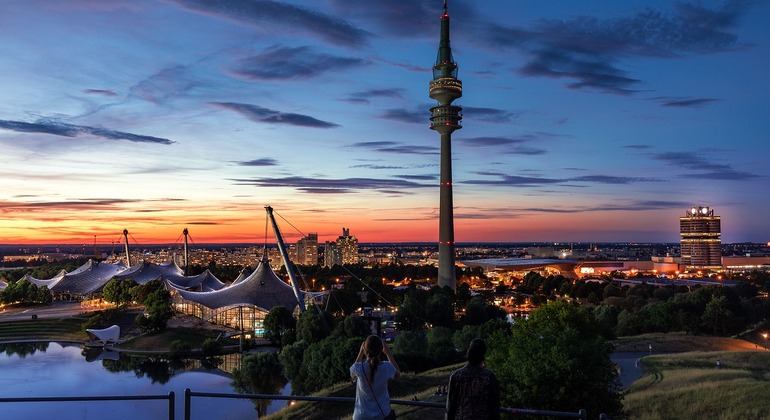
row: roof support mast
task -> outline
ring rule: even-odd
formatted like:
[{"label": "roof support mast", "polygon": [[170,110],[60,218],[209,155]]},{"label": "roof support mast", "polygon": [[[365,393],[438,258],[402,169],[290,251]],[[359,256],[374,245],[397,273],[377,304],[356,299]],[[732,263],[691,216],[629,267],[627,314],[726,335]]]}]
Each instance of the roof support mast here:
[{"label": "roof support mast", "polygon": [[293,266],[293,264],[290,260],[279,229],[273,214],[273,210],[271,206],[266,206],[265,208],[272,225],[276,237],[276,241],[290,280],[301,312],[304,312],[306,308],[304,302],[300,297],[301,294]]}]

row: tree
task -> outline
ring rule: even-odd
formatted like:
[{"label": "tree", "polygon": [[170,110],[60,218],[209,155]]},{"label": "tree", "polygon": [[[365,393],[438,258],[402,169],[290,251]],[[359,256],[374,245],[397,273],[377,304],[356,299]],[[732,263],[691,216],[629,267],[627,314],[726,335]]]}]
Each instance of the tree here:
[{"label": "tree", "polygon": [[453,341],[453,331],[447,327],[442,327],[435,327],[428,331],[426,339],[427,339],[427,353],[433,360],[436,365],[441,366],[448,364],[455,360],[457,355]]},{"label": "tree", "polygon": [[275,343],[282,343],[282,338],[288,331],[296,329],[296,321],[289,309],[284,306],[278,305],[270,309],[264,320],[265,337]]},{"label": "tree", "polygon": [[427,321],[431,323],[433,326],[452,327],[454,322],[454,309],[452,299],[451,297],[443,292],[439,292],[432,296],[428,301],[425,311]]},{"label": "tree", "polygon": [[601,329],[590,311],[562,302],[552,302],[532,312],[529,320],[518,322],[511,327],[511,334],[496,333],[489,341],[488,365],[497,375],[501,385],[502,405],[544,410],[577,411],[582,408],[587,410],[589,418],[598,417],[600,413],[606,413],[612,418],[623,417],[619,378],[610,357],[614,346],[602,336]]},{"label": "tree", "polygon": [[305,311],[301,314],[297,323],[297,340],[301,341],[305,341],[309,344],[321,341],[326,337],[330,335],[334,325],[334,319],[329,313],[316,311],[311,309]]},{"label": "tree", "polygon": [[135,320],[141,329],[148,331],[165,330],[168,321],[173,315],[173,310],[171,306],[171,302],[170,293],[162,288],[149,294],[144,303],[146,314],[138,314]]},{"label": "tree", "polygon": [[[286,379],[283,375],[281,365],[276,354],[271,352],[260,352],[247,355],[242,359],[241,368],[235,368],[232,373],[233,383],[233,387],[239,392],[249,394],[278,394],[286,383]],[[268,405],[272,402],[269,400],[253,400],[259,418],[265,417]]]},{"label": "tree", "polygon": [[132,280],[119,279],[113,278],[106,283],[102,291],[102,296],[106,301],[115,303],[116,306],[122,306],[120,305],[131,301],[132,297],[131,289],[137,286],[136,282]]},{"label": "tree", "polygon": [[406,296],[403,303],[399,308],[396,314],[395,320],[399,325],[399,329],[409,331],[424,327],[426,316],[424,307],[415,296],[411,294]]}]

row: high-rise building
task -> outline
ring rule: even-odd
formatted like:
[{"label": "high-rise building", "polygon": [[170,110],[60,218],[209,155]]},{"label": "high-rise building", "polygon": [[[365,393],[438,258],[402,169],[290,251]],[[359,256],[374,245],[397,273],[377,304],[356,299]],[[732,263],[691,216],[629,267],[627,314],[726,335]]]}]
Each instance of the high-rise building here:
[{"label": "high-rise building", "polygon": [[339,262],[334,262],[338,264],[357,264],[359,261],[358,249],[359,245],[357,237],[349,235],[349,229],[343,227],[343,234],[336,239],[335,248],[339,256]]},{"label": "high-rise building", "polygon": [[688,209],[685,216],[680,218],[680,234],[681,262],[687,271],[717,271],[722,269],[721,254],[721,217],[714,215],[714,210],[708,207],[693,207]]},{"label": "high-rise building", "polygon": [[449,25],[446,0],[444,0],[443,13],[440,19],[440,43],[436,60],[433,69],[433,77],[429,86],[429,96],[439,104],[431,108],[431,129],[437,131],[440,135],[440,193],[438,285],[442,287],[448,286],[456,290],[454,229],[453,215],[451,133],[463,127],[460,126],[462,108],[451,103],[462,96],[462,82],[457,79],[458,68],[453,58],[450,46]]},{"label": "high-rise building", "polygon": [[342,259],[339,250],[336,246],[336,242],[326,241],[324,247],[324,267],[331,267],[337,264],[341,264]]},{"label": "high-rise building", "polygon": [[296,263],[302,265],[318,265],[318,233],[309,233],[308,235],[300,239],[297,243],[297,256]]}]

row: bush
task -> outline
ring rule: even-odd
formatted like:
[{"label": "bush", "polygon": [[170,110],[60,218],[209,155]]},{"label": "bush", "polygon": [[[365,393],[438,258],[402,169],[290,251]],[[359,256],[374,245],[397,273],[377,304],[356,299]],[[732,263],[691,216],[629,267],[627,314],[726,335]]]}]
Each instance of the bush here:
[{"label": "bush", "polygon": [[170,358],[180,358],[189,355],[191,352],[191,346],[187,343],[180,340],[175,340],[170,343],[169,352]]},{"label": "bush", "polygon": [[220,353],[222,349],[222,344],[212,338],[207,338],[203,343],[201,347],[202,352],[204,356],[210,356],[215,355]]}]

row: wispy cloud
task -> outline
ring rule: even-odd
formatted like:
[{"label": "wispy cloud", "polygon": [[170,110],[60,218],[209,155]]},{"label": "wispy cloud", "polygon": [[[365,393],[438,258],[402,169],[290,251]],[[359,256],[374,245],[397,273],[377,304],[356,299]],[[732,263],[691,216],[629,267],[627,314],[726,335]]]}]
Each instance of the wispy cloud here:
[{"label": "wispy cloud", "polygon": [[529,60],[519,71],[526,75],[572,80],[567,86],[574,89],[591,90],[619,94],[629,94],[637,91],[640,80],[630,75],[617,64],[626,57],[675,57],[687,54],[708,54],[736,49],[742,47],[735,32],[738,19],[748,11],[751,1],[726,1],[724,7],[711,9],[692,3],[676,3],[672,11],[664,12],[648,8],[632,16],[610,19],[600,19],[592,17],[579,17],[569,20],[542,20],[529,28],[523,28],[488,25],[483,28],[485,40],[494,47],[518,49],[528,56]]},{"label": "wispy cloud", "polygon": [[350,147],[357,148],[364,148],[379,152],[403,154],[434,155],[440,153],[439,147],[410,145],[388,141],[377,141],[375,142],[361,142],[350,145]]},{"label": "wispy cloud", "polygon": [[366,64],[365,60],[355,58],[341,57],[317,52],[309,46],[296,47],[274,46],[257,55],[239,60],[237,67],[232,70],[233,73],[251,80],[271,81],[280,80],[291,80],[312,78],[328,72],[337,72]]},{"label": "wispy cloud", "polygon": [[682,176],[688,178],[736,181],[757,178],[757,175],[735,169],[729,165],[717,163],[711,161],[703,157],[699,156],[697,152],[666,152],[664,153],[651,154],[650,157],[655,160],[662,161],[674,167],[687,169],[693,172]]},{"label": "wispy cloud", "polygon": [[680,107],[701,108],[702,106],[710,103],[719,101],[719,99],[711,98],[697,98],[675,97],[656,97],[650,99],[659,103],[663,106],[670,107]]},{"label": "wispy cloud", "polygon": [[463,106],[463,117],[467,119],[489,122],[496,123],[506,123],[519,116],[519,114],[514,113],[504,110],[492,108]]},{"label": "wispy cloud", "polygon": [[203,82],[191,74],[189,66],[177,65],[162,69],[156,73],[132,86],[129,91],[130,95],[137,98],[157,104],[161,104],[172,98],[183,96],[193,89],[203,86]]},{"label": "wispy cloud", "polygon": [[545,149],[530,147],[524,144],[532,141],[533,137],[520,137],[516,138],[512,137],[493,136],[491,137],[457,138],[457,141],[470,147],[492,147],[501,149],[501,153],[515,155],[539,155],[547,153]]},{"label": "wispy cloud", "polygon": [[394,88],[392,89],[372,89],[364,91],[352,93],[345,101],[352,103],[369,104],[372,98],[393,98],[398,99],[403,98],[404,89],[400,88]]},{"label": "wispy cloud", "polygon": [[274,124],[282,124],[307,127],[322,128],[331,128],[338,127],[340,125],[320,120],[306,115],[293,113],[287,113],[262,107],[257,105],[240,103],[226,102],[211,102],[211,104],[221,108],[236,112],[246,117],[255,122]]},{"label": "wispy cloud", "polygon": [[656,178],[634,177],[623,177],[603,175],[590,175],[567,178],[549,178],[534,176],[528,176],[510,175],[498,172],[482,171],[476,171],[476,175],[491,177],[490,179],[473,179],[460,182],[464,184],[505,186],[514,187],[537,187],[547,185],[565,185],[571,183],[616,184],[628,184],[646,182],[660,182],[661,180]]},{"label": "wispy cloud", "polygon": [[201,0],[170,0],[189,10],[206,15],[233,20],[248,25],[254,26],[264,31],[275,30],[277,25],[282,32],[289,32],[302,31],[317,35],[322,39],[334,45],[349,47],[360,47],[366,44],[370,34],[363,30],[343,20],[312,10],[283,2],[263,0],[250,1],[234,0],[221,0],[217,1]]},{"label": "wispy cloud", "polygon": [[262,158],[260,159],[256,159],[254,160],[237,162],[238,165],[243,166],[251,166],[255,167],[270,166],[275,166],[279,164],[275,159],[269,158]]},{"label": "wispy cloud", "polygon": [[388,109],[381,113],[380,118],[414,124],[429,124],[429,115],[426,111],[428,107],[424,108],[418,108],[412,109],[400,108]]},{"label": "wispy cloud", "polygon": [[33,123],[7,120],[0,120],[0,129],[4,129],[19,132],[49,134],[59,136],[74,138],[93,137],[110,140],[123,140],[132,142],[151,143],[168,145],[176,143],[168,139],[130,133],[98,127],[75,125],[49,119],[40,119]]},{"label": "wispy cloud", "polygon": [[81,92],[91,95],[96,95],[108,97],[115,97],[119,95],[114,90],[106,89],[86,89]]},{"label": "wispy cloud", "polygon": [[293,188],[299,191],[315,194],[342,193],[356,192],[362,190],[376,190],[382,192],[390,193],[404,189],[410,189],[432,187],[434,185],[427,185],[404,180],[392,179],[360,178],[353,178],[331,179],[301,177],[298,176],[294,177],[272,178],[247,178],[231,179],[237,185],[250,185],[262,187],[284,187]]}]

